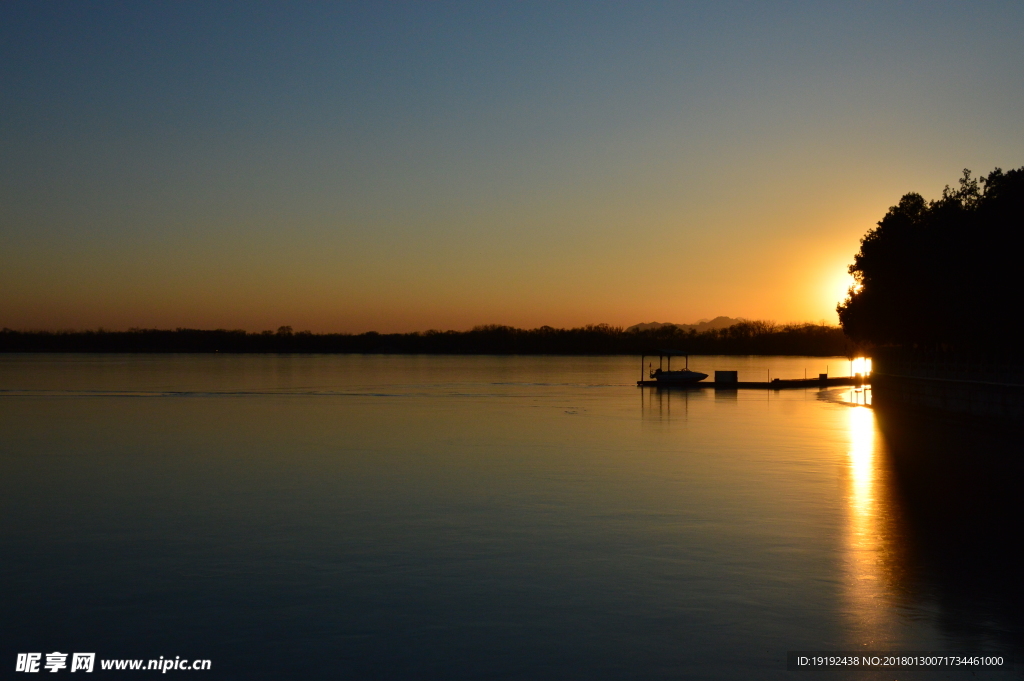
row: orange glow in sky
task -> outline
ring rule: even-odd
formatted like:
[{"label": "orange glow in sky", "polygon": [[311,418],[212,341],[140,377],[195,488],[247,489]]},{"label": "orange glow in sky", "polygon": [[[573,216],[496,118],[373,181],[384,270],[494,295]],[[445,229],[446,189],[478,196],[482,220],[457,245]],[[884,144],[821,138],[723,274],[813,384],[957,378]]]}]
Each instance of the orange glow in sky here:
[{"label": "orange glow in sky", "polygon": [[[934,196],[964,168],[1017,167],[1024,160],[1021,13],[1010,4],[957,5],[922,17],[914,7],[822,3],[770,9],[681,3],[595,6],[590,3],[428,5],[378,4],[188,5],[88,6],[65,15],[33,4],[0,6],[0,87],[5,99],[0,121],[0,328],[193,327],[361,332],[467,328],[487,322],[529,327],[656,321],[684,323],[717,316],[837,323],[836,308],[852,282],[846,271],[862,237],[906,191]],[[984,80],[962,54],[986,54]]]}]

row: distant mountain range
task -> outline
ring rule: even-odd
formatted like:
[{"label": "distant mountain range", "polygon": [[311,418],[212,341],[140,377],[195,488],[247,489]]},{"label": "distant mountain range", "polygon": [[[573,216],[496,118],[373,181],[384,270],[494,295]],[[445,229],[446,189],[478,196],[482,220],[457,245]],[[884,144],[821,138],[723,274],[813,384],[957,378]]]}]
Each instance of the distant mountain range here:
[{"label": "distant mountain range", "polygon": [[724,316],[719,316],[713,319],[702,319],[693,324],[684,324],[653,322],[636,324],[627,328],[626,331],[643,331],[651,329],[657,329],[665,327],[676,327],[685,331],[694,330],[698,332],[726,328],[749,320],[742,318],[732,318]]}]

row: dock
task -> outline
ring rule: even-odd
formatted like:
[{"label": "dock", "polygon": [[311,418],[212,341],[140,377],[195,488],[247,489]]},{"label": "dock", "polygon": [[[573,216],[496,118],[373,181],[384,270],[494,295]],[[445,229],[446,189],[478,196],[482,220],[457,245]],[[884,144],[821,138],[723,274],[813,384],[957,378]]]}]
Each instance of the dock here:
[{"label": "dock", "polygon": [[[845,377],[830,377],[824,372],[814,378],[794,379],[770,379],[766,381],[738,381],[738,370],[714,370],[714,380],[707,381],[708,375],[701,372],[691,372],[688,367],[688,354],[682,351],[668,350],[659,350],[657,355],[641,354],[640,379],[636,382],[639,387],[679,388],[750,389],[764,389],[773,390],[803,388],[819,388],[850,386],[870,386],[870,381],[867,375],[858,373]],[[672,372],[671,367],[672,357],[684,357],[686,370]],[[659,356],[659,365],[657,369],[644,365],[648,356]],[[663,361],[668,358],[667,372],[663,372]],[[661,381],[657,380],[658,375],[662,377]],[[699,377],[698,381],[691,380]]]},{"label": "dock", "polygon": [[704,388],[727,389],[768,389],[819,388],[849,386],[870,386],[870,381],[860,376],[839,377],[804,379],[774,379],[770,381],[753,382],[747,381],[702,381],[691,383],[678,383],[674,384],[652,380],[637,380],[637,386],[646,387],[700,389]]}]

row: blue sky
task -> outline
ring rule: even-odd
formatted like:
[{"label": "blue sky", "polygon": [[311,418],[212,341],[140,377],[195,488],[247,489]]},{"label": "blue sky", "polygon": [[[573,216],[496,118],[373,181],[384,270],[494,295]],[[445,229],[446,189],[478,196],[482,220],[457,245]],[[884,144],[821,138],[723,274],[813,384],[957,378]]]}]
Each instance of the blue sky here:
[{"label": "blue sky", "polygon": [[0,9],[0,326],[35,328],[179,326],[401,331],[505,323],[524,326],[693,320],[717,315],[832,321],[859,238],[907,191],[934,197],[967,166],[979,172],[1024,165],[1024,6],[1019,3],[161,3],[57,3],[5,3]]}]

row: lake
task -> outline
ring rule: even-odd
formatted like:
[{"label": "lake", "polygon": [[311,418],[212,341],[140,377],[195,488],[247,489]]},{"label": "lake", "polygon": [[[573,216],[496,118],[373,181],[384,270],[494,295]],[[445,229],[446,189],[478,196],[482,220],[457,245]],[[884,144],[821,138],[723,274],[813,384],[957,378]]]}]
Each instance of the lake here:
[{"label": "lake", "polygon": [[[97,658],[209,658],[213,668],[194,677],[225,679],[564,679],[1021,678],[1014,671],[786,671],[786,651],[1007,651],[1022,639],[1019,611],[1002,609],[998,578],[988,585],[986,564],[1006,564],[999,551],[963,565],[932,537],[927,504],[906,493],[867,394],[853,390],[662,390],[637,387],[639,357],[148,355],[0,355],[0,541],[4,666],[22,652],[95,651]],[[691,369],[740,371],[740,381],[849,373],[846,358],[764,357],[690,357]],[[1005,540],[1020,543],[1015,519]]]}]

